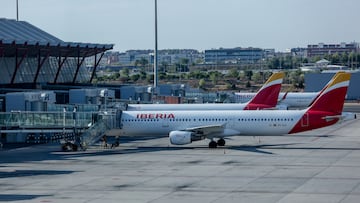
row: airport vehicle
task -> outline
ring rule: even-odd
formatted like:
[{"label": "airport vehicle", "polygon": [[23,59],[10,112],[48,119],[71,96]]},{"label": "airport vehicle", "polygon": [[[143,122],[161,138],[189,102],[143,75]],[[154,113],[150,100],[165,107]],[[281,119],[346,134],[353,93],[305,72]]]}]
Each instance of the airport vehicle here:
[{"label": "airport vehicle", "polygon": [[245,110],[268,109],[273,108],[276,106],[278,99],[278,95],[280,91],[282,82],[284,77],[284,72],[279,72],[277,73],[273,73],[259,91],[255,95],[251,100],[246,103],[238,103],[216,104],[212,103],[200,104],[129,104],[127,107],[127,111],[146,111],[169,110]]},{"label": "airport vehicle", "polygon": [[[332,78],[324,87],[323,89],[317,92],[281,92],[280,91],[278,100],[277,109],[302,108],[308,107],[320,94],[331,82],[336,76],[338,74],[344,72],[337,72]],[[235,93],[237,100],[241,103],[247,102],[254,97],[256,93]]]},{"label": "airport vehicle", "polygon": [[[319,96],[308,108],[300,110],[251,110],[243,111],[239,110],[193,111],[176,111],[172,110],[150,111],[123,111],[121,120],[122,124],[122,129],[120,129],[120,135],[137,136],[143,136],[147,135],[164,136],[168,135],[170,140],[171,144],[178,145],[190,144],[191,142],[204,139],[210,139],[209,147],[212,148],[225,145],[224,137],[240,135],[276,135],[291,134],[311,130],[328,126],[335,124],[341,119],[344,102],[350,79],[350,73],[339,73]],[[215,141],[216,137],[219,140]]]}]

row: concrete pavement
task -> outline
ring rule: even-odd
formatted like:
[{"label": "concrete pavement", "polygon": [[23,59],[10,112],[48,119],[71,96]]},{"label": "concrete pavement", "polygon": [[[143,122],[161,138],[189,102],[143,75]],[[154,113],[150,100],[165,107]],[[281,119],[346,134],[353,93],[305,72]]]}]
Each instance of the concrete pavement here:
[{"label": "concrete pavement", "polygon": [[289,136],[257,137],[233,137],[227,141],[227,147],[208,150],[208,140],[196,142],[185,146],[170,146],[167,138],[143,139],[122,138],[120,147],[113,149],[101,149],[95,146],[84,152],[74,152],[70,153],[60,152],[60,145],[41,145],[0,151],[0,201],[15,202],[165,202],[281,202],[360,202],[360,120],[354,120],[317,130]]}]

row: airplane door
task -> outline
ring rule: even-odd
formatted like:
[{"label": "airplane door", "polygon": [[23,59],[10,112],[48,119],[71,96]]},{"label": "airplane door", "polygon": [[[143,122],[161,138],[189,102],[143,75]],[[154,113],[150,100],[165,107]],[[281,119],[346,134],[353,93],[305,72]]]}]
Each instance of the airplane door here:
[{"label": "airplane door", "polygon": [[167,119],[163,119],[162,124],[162,128],[169,128],[169,120]]},{"label": "airplane door", "polygon": [[236,119],[235,118],[231,118],[231,127],[234,128],[235,126],[235,121]]},{"label": "airplane door", "polygon": [[227,124],[228,126],[226,127],[233,128],[234,128],[235,124],[234,123],[235,119],[233,118],[229,118],[229,120]]},{"label": "airplane door", "polygon": [[301,126],[304,127],[308,127],[309,125],[309,114],[307,113],[305,113],[302,118],[301,121]]}]

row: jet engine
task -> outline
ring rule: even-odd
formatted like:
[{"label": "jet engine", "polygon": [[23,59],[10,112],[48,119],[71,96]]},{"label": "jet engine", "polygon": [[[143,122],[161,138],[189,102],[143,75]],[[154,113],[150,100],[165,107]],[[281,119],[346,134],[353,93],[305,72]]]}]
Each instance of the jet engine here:
[{"label": "jet engine", "polygon": [[202,137],[198,136],[196,136],[193,132],[185,131],[171,131],[169,134],[170,142],[171,144],[176,145],[182,145],[189,144],[193,141],[204,139]]}]

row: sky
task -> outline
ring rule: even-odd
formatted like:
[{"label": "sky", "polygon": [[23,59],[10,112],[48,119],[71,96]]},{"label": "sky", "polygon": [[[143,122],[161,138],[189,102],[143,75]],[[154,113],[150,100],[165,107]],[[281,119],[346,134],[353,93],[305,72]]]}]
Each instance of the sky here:
[{"label": "sky", "polygon": [[[273,48],[277,51],[284,51],[289,48],[300,47],[305,47],[309,44],[352,42],[360,42],[360,0],[354,0],[157,0],[158,8],[158,49],[196,49],[200,51],[207,49],[243,47]],[[28,22],[64,41],[73,42],[114,44],[114,51],[124,51],[132,49],[154,49],[154,0],[19,0],[19,20]],[[0,0],[0,18],[16,19],[16,0]]]}]

